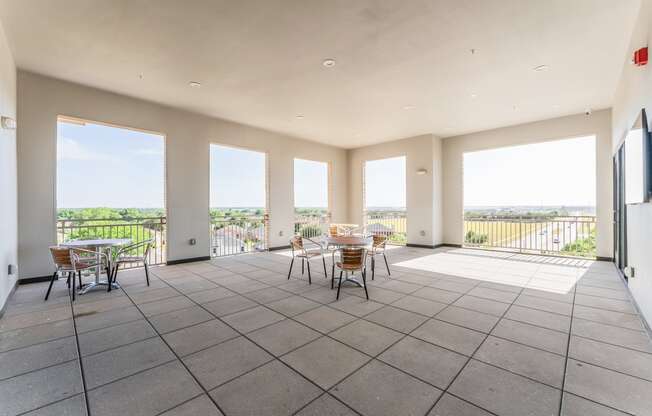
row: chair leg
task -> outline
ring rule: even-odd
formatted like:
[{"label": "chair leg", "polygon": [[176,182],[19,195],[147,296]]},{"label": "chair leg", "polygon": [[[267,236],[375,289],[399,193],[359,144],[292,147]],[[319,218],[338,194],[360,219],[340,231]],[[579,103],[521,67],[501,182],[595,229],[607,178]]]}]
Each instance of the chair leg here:
[{"label": "chair leg", "polygon": [[119,265],[117,262],[116,264],[113,271],[112,276],[109,277],[108,284],[109,282],[107,291],[110,292],[112,289],[112,283],[116,282],[117,281],[117,277],[119,266]]},{"label": "chair leg", "polygon": [[53,284],[56,279],[58,275],[58,271],[55,271],[53,275],[52,276],[44,301],[47,301],[52,288]]},{"label": "chair leg", "polygon": [[305,266],[305,260],[306,259],[302,258],[302,275],[304,274]]},{"label": "chair leg", "polygon": [[149,275],[148,271],[148,267],[147,263],[144,263],[144,267],[145,271],[147,285],[149,288],[150,284]]},{"label": "chair leg", "polygon": [[110,292],[112,280],[112,272],[110,267],[108,265],[105,270],[107,275],[107,284],[108,282],[107,292]]},{"label": "chair leg", "polygon": [[342,281],[342,277],[343,271],[340,271],[339,281],[337,293],[336,298],[337,301],[339,298],[339,297]]},{"label": "chair leg", "polygon": [[328,275],[327,274],[326,264],[325,262],[325,258],[322,254],[322,258],[325,275],[325,277],[326,279]]},{"label": "chair leg", "polygon": [[288,274],[288,281],[290,278],[293,266],[294,260],[294,256],[291,261],[291,262]]},{"label": "chair leg", "polygon": [[387,259],[385,253],[383,253],[383,255],[386,266],[388,274],[389,275],[391,275]]},{"label": "chair leg", "polygon": [[79,286],[79,290],[83,289],[82,288],[82,282],[81,271],[82,270],[78,271]]},{"label": "chair leg", "polygon": [[372,279],[373,281],[375,277],[375,257],[372,257],[371,260]]},{"label": "chair leg", "polygon": [[311,284],[311,275],[310,264],[309,260],[306,260],[307,266],[307,270],[308,274],[309,284]]},{"label": "chair leg", "polygon": [[[366,267],[361,271],[363,283],[366,297],[367,300],[369,300],[369,298],[366,281]],[[373,271],[372,274],[373,276]]]},{"label": "chair leg", "polygon": [[[76,293],[76,277],[77,273],[73,272],[72,275],[72,283],[71,287],[72,293],[72,300],[75,301]],[[81,277],[80,273],[82,272],[79,272],[80,281],[81,281]]]}]

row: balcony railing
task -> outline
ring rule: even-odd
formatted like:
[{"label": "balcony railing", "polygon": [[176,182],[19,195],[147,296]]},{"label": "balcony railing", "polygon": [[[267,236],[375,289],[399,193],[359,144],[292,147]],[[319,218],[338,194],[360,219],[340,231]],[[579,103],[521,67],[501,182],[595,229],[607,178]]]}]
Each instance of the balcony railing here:
[{"label": "balcony railing", "polygon": [[526,253],[567,255],[572,256],[595,257],[596,253],[595,239],[596,225],[596,216],[482,216],[480,217],[466,217],[464,221],[464,246],[501,249]]},{"label": "balcony railing", "polygon": [[[151,239],[154,243],[149,255],[149,265],[166,264],[166,217],[151,217],[146,218],[106,219],[57,219],[57,243],[62,243],[73,240],[90,239],[131,239],[135,243]],[[135,263],[124,267],[139,267]]]},{"label": "balcony railing", "polygon": [[294,228],[294,233],[307,238],[312,238],[319,237],[326,234],[328,230],[328,226],[331,222],[331,218],[330,214],[325,214],[321,215],[298,215],[295,217]]},{"label": "balcony railing", "polygon": [[223,218],[212,218],[210,227],[211,249],[211,255],[214,257],[232,255],[257,251],[262,251],[268,249],[268,231],[269,219],[267,214],[260,216],[250,216]]},{"label": "balcony railing", "polygon": [[397,245],[405,245],[407,241],[407,221],[405,212],[394,212],[390,213],[365,213],[364,228],[366,234],[376,234],[385,235],[388,239],[388,244]]}]

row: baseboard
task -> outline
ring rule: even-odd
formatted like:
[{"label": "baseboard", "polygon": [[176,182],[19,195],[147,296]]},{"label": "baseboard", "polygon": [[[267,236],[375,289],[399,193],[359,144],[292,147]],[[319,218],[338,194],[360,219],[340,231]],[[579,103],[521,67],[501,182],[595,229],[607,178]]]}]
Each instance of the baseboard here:
[{"label": "baseboard", "polygon": [[433,249],[437,246],[434,245],[428,245],[420,244],[406,243],[406,247],[418,248]]},{"label": "baseboard", "polygon": [[462,244],[443,243],[442,243],[437,245],[436,244],[435,248],[445,247],[458,248],[462,248]]},{"label": "baseboard", "polygon": [[9,291],[8,295],[5,300],[4,303],[0,309],[0,319],[3,317],[7,307],[9,300],[14,293],[18,285],[18,280],[16,280],[13,285],[12,289]]},{"label": "baseboard", "polygon": [[442,243],[434,245],[430,245],[416,244],[408,243],[407,242],[406,247],[420,248],[435,249],[445,247],[461,248],[463,246],[459,244]]},{"label": "baseboard", "polygon": [[28,278],[23,278],[18,280],[17,283],[20,285],[35,283],[46,282],[50,281],[52,277],[52,275],[48,275],[44,276],[40,276]]},{"label": "baseboard", "polygon": [[284,250],[290,249],[290,245],[286,245],[282,246],[271,247],[267,250],[271,251],[275,251]]},{"label": "baseboard", "polygon": [[188,258],[172,260],[169,260],[165,263],[168,265],[175,265],[179,264],[195,262],[211,260],[211,256],[202,256],[200,257]]},{"label": "baseboard", "polygon": [[612,257],[605,257],[597,256],[596,259],[597,261],[614,262],[614,258]]}]

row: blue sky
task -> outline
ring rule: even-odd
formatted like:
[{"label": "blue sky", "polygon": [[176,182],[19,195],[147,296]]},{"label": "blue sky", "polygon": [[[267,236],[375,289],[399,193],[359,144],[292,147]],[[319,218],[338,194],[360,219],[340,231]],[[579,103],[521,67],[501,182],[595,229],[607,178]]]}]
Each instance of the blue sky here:
[{"label": "blue sky", "polygon": [[295,207],[304,208],[328,208],[328,164],[324,162],[320,162],[300,159],[294,159],[294,193]]},{"label": "blue sky", "polygon": [[555,205],[595,206],[596,196],[596,150],[595,138],[591,136],[536,144],[510,147],[468,153],[464,154],[464,206]]},{"label": "blue sky", "polygon": [[365,202],[366,208],[381,207],[395,207],[402,208],[406,207],[406,157],[399,157],[368,161],[365,164]]},{"label": "blue sky", "polygon": [[58,126],[57,157],[57,208],[112,207],[164,208],[164,140],[163,136],[131,130],[88,123],[81,125],[59,121]]},{"label": "blue sky", "polygon": [[252,151],[217,145],[210,145],[210,207],[257,207],[264,208],[266,204],[265,175],[266,164],[265,159],[266,155],[261,152]]}]

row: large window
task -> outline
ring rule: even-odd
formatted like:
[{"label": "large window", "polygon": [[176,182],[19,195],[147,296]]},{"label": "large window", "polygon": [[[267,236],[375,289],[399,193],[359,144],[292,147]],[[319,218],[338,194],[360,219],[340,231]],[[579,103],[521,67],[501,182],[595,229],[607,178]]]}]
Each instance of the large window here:
[{"label": "large window", "polygon": [[151,239],[155,241],[155,248],[151,253],[150,263],[165,263],[165,176],[164,135],[118,127],[65,117],[59,117],[57,127],[57,229],[59,242],[75,239],[98,238],[126,238],[136,242]]},{"label": "large window", "polygon": [[294,232],[308,238],[319,236],[324,233],[330,220],[329,203],[329,163],[300,159],[294,159],[294,195],[295,219]]},{"label": "large window", "polygon": [[406,195],[406,156],[397,157],[377,160],[366,161],[364,165],[364,181],[365,223],[366,231],[370,233],[386,235],[393,244],[405,244],[407,240]]},{"label": "large window", "polygon": [[267,242],[266,153],[225,146],[211,144],[210,149],[210,184],[211,254],[215,256],[228,255],[265,249]]}]

